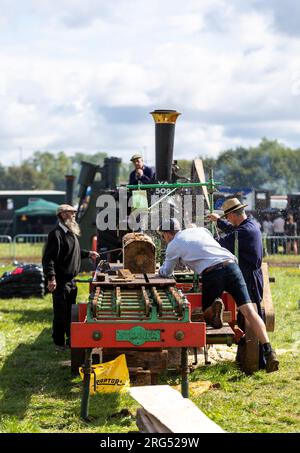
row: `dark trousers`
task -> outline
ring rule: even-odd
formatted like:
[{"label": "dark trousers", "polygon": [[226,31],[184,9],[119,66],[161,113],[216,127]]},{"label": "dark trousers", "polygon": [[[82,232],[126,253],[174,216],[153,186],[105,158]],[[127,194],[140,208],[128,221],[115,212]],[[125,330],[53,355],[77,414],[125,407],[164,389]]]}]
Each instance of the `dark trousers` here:
[{"label": "dark trousers", "polygon": [[276,236],[276,239],[274,239],[274,249],[273,247],[274,252],[273,253],[277,254],[278,252],[278,246],[282,245],[283,247],[283,252],[285,255],[286,251],[286,241],[284,237],[286,235],[283,233],[274,233],[274,236]]},{"label": "dark trousers", "polygon": [[76,303],[77,289],[75,282],[72,281],[64,283],[58,282],[56,290],[53,293],[53,327],[52,336],[53,340],[56,345],[63,346],[66,344],[70,345],[70,333],[71,315],[72,305]]},{"label": "dark trousers", "polygon": [[226,291],[232,295],[238,307],[251,301],[245,281],[239,266],[235,263],[232,263],[223,268],[202,273],[202,305],[203,311],[211,306],[211,305],[216,298],[221,297],[223,292]]}]

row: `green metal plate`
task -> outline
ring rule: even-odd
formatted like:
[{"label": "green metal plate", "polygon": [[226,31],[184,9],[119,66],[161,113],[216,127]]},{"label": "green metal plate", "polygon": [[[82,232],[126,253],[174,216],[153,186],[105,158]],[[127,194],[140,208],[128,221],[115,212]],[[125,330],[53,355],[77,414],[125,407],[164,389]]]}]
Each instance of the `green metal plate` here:
[{"label": "green metal plate", "polygon": [[140,326],[136,326],[129,330],[116,330],[116,341],[127,341],[131,343],[136,346],[142,345],[146,342],[157,342],[161,341],[161,330],[148,330]]}]

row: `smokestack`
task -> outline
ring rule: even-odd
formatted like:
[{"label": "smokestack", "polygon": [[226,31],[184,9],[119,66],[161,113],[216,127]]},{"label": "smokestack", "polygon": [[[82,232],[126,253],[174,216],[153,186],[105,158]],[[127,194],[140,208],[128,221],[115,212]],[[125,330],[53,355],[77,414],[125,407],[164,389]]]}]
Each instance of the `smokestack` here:
[{"label": "smokestack", "polygon": [[175,125],[177,117],[181,114],[175,110],[154,110],[151,114],[155,122],[155,150],[156,162],[155,166],[156,170],[156,179],[160,182],[171,182],[172,169],[174,140],[175,130]]},{"label": "smokestack", "polygon": [[104,158],[104,165],[101,170],[102,177],[104,182],[104,185],[106,189],[114,189],[117,187],[119,178],[121,159],[116,157],[112,157],[108,158]]},{"label": "smokestack", "polygon": [[84,197],[86,192],[87,187],[91,185],[94,180],[96,172],[98,168],[98,166],[88,162],[82,160],[81,165],[81,169],[78,180],[79,187],[80,185],[78,196],[80,199]]},{"label": "smokestack", "polygon": [[65,175],[66,191],[65,202],[70,205],[73,206],[73,191],[75,175]]}]

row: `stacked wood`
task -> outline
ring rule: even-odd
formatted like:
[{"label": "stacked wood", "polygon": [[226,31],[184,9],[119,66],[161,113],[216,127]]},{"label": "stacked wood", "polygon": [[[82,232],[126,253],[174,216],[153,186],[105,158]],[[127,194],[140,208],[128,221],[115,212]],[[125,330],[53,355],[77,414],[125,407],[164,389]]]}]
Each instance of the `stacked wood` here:
[{"label": "stacked wood", "polygon": [[127,233],[123,238],[123,260],[124,268],[129,270],[133,273],[155,273],[156,268],[155,253],[155,246],[151,238],[147,235],[143,233]]},{"label": "stacked wood", "polygon": [[117,350],[113,348],[103,348],[103,362],[111,361],[121,354],[125,354],[130,376],[130,380],[133,385],[142,385],[155,384],[157,383],[159,374],[167,370],[168,364],[168,351],[160,349],[153,350],[119,349]]},{"label": "stacked wood", "polygon": [[151,372],[149,369],[147,370],[142,369],[144,368],[138,367],[129,367],[130,383],[131,386],[140,386],[151,385]]}]

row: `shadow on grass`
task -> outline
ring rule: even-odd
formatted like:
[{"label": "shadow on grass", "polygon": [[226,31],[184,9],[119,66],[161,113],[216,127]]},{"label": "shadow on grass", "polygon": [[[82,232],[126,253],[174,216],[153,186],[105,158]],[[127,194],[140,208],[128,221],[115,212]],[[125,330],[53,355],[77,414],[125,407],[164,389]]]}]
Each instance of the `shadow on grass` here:
[{"label": "shadow on grass", "polygon": [[[70,361],[70,351],[56,353],[52,341],[50,328],[44,328],[34,342],[29,344],[20,343],[12,353],[6,359],[0,373],[0,387],[2,395],[0,403],[0,414],[16,417],[20,420],[24,418],[29,407],[35,411],[45,411],[52,415],[56,410],[58,415],[63,415],[65,419],[58,421],[57,429],[63,429],[68,426],[68,417],[73,417],[75,413],[80,419],[80,403],[82,391],[82,382],[71,376]],[[107,422],[108,417],[120,408],[120,396],[116,394],[98,394],[90,399],[90,414],[93,420],[92,424],[103,425]],[[20,323],[43,321],[43,313],[33,310],[25,311]],[[33,396],[38,396],[35,402],[31,402]]]},{"label": "shadow on grass", "polygon": [[12,309],[5,309],[1,308],[1,314],[17,315],[21,315],[17,322],[19,324],[40,323],[47,322],[51,321],[53,314],[53,308],[42,308],[37,306],[36,310],[29,309],[23,308],[25,309],[14,309],[12,306]]},{"label": "shadow on grass", "polygon": [[0,387],[2,391],[2,398],[0,402],[0,413],[5,414],[14,415],[18,417],[24,417],[29,404],[31,400],[32,395],[41,394],[58,398],[63,398],[69,395],[72,387],[69,367],[58,363],[61,359],[56,355],[52,344],[50,344],[51,334],[51,329],[45,328],[32,344],[19,344],[10,356],[6,360],[0,372]]}]

